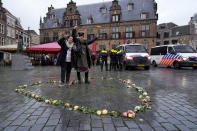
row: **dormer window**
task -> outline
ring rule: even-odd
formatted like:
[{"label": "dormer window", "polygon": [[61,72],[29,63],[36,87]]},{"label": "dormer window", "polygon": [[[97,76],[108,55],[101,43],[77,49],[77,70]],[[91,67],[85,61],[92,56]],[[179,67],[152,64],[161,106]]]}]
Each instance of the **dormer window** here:
[{"label": "dormer window", "polygon": [[87,19],[87,24],[93,24],[93,20],[92,16],[89,16]]},{"label": "dormer window", "polygon": [[134,8],[134,4],[133,3],[129,3],[128,6],[127,6],[129,11],[133,10]]},{"label": "dormer window", "polygon": [[87,24],[92,24],[93,22],[93,20],[91,19],[87,19]]},{"label": "dormer window", "polygon": [[104,6],[100,8],[100,12],[103,14],[105,14],[107,12],[107,8]]},{"label": "dormer window", "polygon": [[120,15],[112,15],[112,22],[116,22],[120,21]]},{"label": "dormer window", "polygon": [[53,26],[54,28],[57,27],[57,26],[58,25],[56,21],[54,24],[53,22]]},{"label": "dormer window", "polygon": [[149,13],[145,12],[142,12],[141,15],[141,19],[145,19],[149,18]]},{"label": "dormer window", "polygon": [[50,17],[51,19],[55,19],[55,15],[53,14],[51,14]]}]

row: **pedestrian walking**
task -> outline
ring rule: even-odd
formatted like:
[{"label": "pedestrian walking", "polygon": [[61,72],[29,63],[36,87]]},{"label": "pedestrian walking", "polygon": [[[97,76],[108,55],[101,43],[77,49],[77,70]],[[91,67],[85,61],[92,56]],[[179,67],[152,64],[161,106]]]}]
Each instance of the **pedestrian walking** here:
[{"label": "pedestrian walking", "polygon": [[80,72],[85,72],[85,83],[88,84],[90,83],[88,79],[88,76],[89,70],[91,66],[91,59],[90,52],[88,46],[89,45],[93,43],[93,42],[97,40],[97,38],[92,38],[94,39],[90,40],[89,41],[84,39],[84,33],[78,33],[78,37],[79,36],[77,39],[77,27],[76,25],[72,31],[72,34],[74,43],[76,43],[76,47],[77,63],[77,69],[76,67],[77,73],[78,83],[81,84],[81,77]]},{"label": "pedestrian walking", "polygon": [[108,70],[108,66],[107,61],[108,53],[106,49],[104,48],[101,52],[100,54],[101,56],[102,61],[101,66],[101,73],[103,70],[103,66],[105,63],[105,68],[107,72]]},{"label": "pedestrian walking", "polygon": [[76,46],[73,41],[73,37],[71,35],[66,37],[64,37],[59,40],[58,43],[61,47],[60,56],[59,54],[58,63],[60,64],[61,68],[61,82],[60,86],[64,86],[65,76],[65,72],[66,74],[66,85],[69,85],[70,76],[72,68],[75,67],[75,56]]}]

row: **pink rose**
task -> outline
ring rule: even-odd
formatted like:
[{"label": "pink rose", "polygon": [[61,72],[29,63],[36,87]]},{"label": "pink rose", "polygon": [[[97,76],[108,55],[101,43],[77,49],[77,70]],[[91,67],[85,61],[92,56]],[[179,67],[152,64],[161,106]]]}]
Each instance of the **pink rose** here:
[{"label": "pink rose", "polygon": [[127,112],[124,112],[123,115],[123,117],[127,117]]}]

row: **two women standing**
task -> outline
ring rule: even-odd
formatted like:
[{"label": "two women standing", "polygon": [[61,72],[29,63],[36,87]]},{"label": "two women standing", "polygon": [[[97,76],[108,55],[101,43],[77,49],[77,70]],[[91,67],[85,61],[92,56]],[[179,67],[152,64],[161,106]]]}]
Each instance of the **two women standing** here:
[{"label": "two women standing", "polygon": [[61,66],[61,85],[59,86],[63,86],[64,85],[65,73],[66,71],[66,84],[69,84],[70,75],[72,67],[76,67],[75,68],[77,72],[78,83],[81,84],[81,79],[80,72],[85,72],[85,83],[90,83],[88,79],[88,75],[89,69],[91,65],[91,61],[90,52],[88,46],[89,45],[93,43],[97,38],[92,39],[94,40],[86,41],[84,38],[84,33],[78,33],[78,38],[77,35],[77,27],[76,25],[72,31],[72,36],[68,36],[67,38],[64,37],[59,40],[58,43],[61,47],[61,51],[60,54],[59,59],[58,59]]}]

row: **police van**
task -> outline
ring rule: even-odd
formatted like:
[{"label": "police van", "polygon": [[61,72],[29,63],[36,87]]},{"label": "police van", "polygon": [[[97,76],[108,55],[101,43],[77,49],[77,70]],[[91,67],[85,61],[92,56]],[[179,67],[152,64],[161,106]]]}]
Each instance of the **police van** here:
[{"label": "police van", "polygon": [[118,46],[117,48],[122,50],[124,54],[123,57],[123,65],[124,69],[127,69],[129,67],[144,67],[145,70],[149,70],[150,66],[150,57],[145,47],[142,45],[136,43],[132,43],[130,44],[126,44]]},{"label": "police van", "polygon": [[187,45],[182,44],[180,45],[168,45],[158,46],[151,48],[151,61],[152,65],[156,67],[157,66],[173,67],[177,69],[179,69],[181,67],[194,67],[192,68],[197,69],[197,54],[195,50],[191,47]]}]

